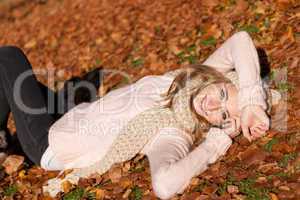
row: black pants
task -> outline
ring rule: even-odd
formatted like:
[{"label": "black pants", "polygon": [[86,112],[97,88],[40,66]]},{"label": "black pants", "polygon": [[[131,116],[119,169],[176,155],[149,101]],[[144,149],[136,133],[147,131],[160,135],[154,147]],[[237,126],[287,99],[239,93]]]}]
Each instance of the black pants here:
[{"label": "black pants", "polygon": [[[66,108],[58,113],[57,104],[63,105],[67,102],[59,102],[67,100],[61,97],[58,101],[57,94],[49,89],[38,81],[33,73],[32,68],[28,60],[22,51],[15,47],[9,47],[1,47],[0,50],[0,130],[6,129],[9,112],[11,111],[14,118],[17,131],[17,136],[23,150],[30,160],[39,166],[42,155],[48,146],[48,132],[52,124],[68,110]],[[72,105],[67,108],[71,109]],[[52,107],[56,107],[54,111]]]}]

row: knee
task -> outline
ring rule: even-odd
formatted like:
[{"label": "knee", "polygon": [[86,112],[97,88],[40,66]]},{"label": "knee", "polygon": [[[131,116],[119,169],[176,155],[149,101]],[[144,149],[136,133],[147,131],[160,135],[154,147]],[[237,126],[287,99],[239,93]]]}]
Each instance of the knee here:
[{"label": "knee", "polygon": [[4,47],[0,47],[0,56],[5,58],[6,59],[14,59],[14,58],[22,56],[23,58],[24,54],[23,51],[19,48],[15,46],[2,46]]}]

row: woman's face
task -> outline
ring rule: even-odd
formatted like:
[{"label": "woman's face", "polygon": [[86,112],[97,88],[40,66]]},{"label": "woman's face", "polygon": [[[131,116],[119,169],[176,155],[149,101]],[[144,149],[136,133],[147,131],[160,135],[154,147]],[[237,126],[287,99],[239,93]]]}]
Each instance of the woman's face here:
[{"label": "woman's face", "polygon": [[196,112],[203,117],[209,122],[214,125],[221,126],[227,119],[232,118],[239,117],[240,113],[238,109],[237,99],[237,95],[238,91],[234,85],[229,83],[220,83],[216,84],[212,84],[208,86],[199,92],[195,97],[193,101],[193,104]]}]

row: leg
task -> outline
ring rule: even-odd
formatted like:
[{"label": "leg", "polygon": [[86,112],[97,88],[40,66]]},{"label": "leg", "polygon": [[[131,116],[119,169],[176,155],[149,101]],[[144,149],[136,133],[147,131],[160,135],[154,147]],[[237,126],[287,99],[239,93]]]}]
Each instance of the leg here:
[{"label": "leg", "polygon": [[[41,89],[48,108],[53,107],[54,111],[53,115],[55,119],[59,119],[63,115],[75,106],[83,102],[91,102],[97,99],[97,92],[101,82],[102,78],[102,72],[101,68],[97,68],[80,77],[74,77],[66,81],[63,88],[56,92],[53,91],[46,86],[39,82],[40,87]],[[53,98],[48,98],[50,96]]]},{"label": "leg", "polygon": [[56,117],[59,117],[58,118],[75,106],[83,102],[91,102],[96,100],[97,98],[97,93],[101,83],[103,74],[101,68],[97,68],[92,71],[88,73],[81,77],[74,77],[66,81],[63,88],[56,93],[54,94],[57,100],[56,104],[55,104],[57,109],[56,112]]},{"label": "leg", "polygon": [[3,111],[0,115],[1,123],[1,127],[6,126],[8,112],[11,110],[15,120],[17,131],[17,135],[23,150],[29,158],[36,164],[40,165],[40,159],[45,150],[48,146],[48,131],[50,127],[55,121],[55,119],[52,115],[48,114],[45,100],[42,91],[36,78],[32,71],[31,65],[30,64],[26,57],[20,49],[13,47],[4,47],[0,49],[0,87],[1,85],[0,95],[1,101],[0,106],[0,110]]}]

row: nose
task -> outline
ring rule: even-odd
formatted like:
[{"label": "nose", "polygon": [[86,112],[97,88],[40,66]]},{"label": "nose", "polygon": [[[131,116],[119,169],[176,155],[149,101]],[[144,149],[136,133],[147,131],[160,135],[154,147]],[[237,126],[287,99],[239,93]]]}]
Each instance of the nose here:
[{"label": "nose", "polygon": [[207,102],[206,106],[207,110],[211,112],[212,111],[213,111],[217,110],[221,108],[221,103],[220,101],[213,98],[207,98]]}]

